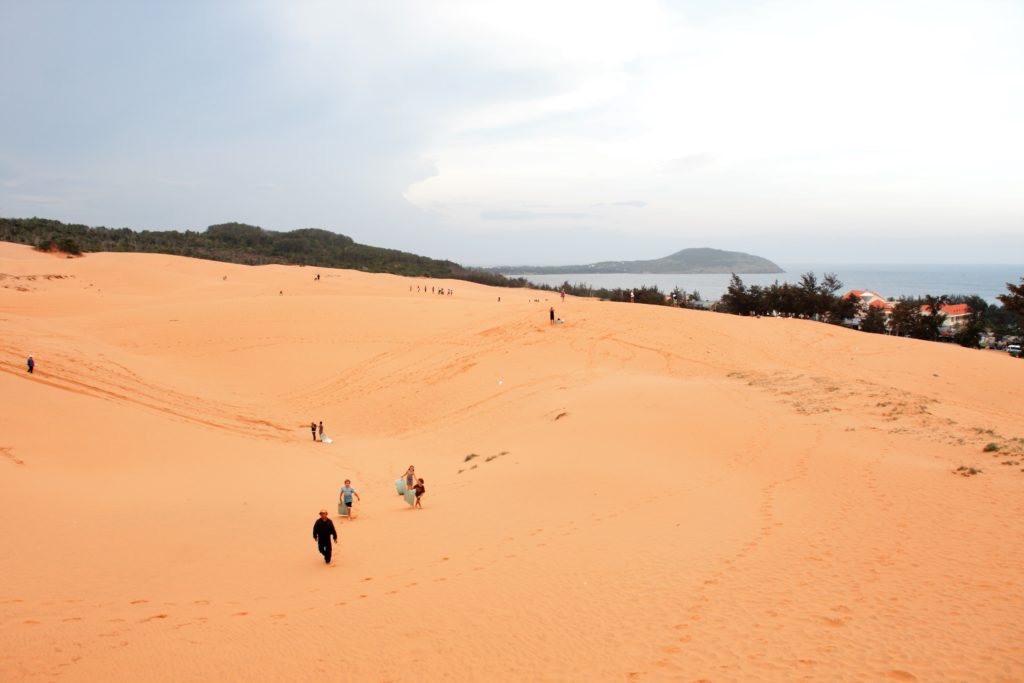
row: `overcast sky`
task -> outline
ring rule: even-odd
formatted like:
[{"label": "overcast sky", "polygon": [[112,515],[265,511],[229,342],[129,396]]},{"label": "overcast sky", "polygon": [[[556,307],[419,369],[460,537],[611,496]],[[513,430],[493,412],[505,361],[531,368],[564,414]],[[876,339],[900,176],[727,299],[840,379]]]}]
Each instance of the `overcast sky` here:
[{"label": "overcast sky", "polygon": [[319,226],[359,241],[477,265],[582,263],[603,260],[657,258],[690,246],[752,252],[781,263],[1024,263],[1024,2],[1016,0],[571,1],[546,0],[193,2],[0,0],[0,215],[155,230],[201,230],[216,222],[241,221],[277,231]]}]

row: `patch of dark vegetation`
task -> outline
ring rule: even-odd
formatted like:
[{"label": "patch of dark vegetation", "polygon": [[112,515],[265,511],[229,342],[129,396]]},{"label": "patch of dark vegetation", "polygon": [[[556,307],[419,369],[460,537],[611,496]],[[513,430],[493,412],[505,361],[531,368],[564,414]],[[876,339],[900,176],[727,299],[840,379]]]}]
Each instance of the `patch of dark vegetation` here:
[{"label": "patch of dark vegetation", "polygon": [[[501,451],[500,453],[494,454],[485,457],[484,462],[489,462],[501,457],[509,454],[509,451]],[[473,459],[483,457],[476,453],[471,453],[464,457],[464,462],[467,462]],[[464,469],[459,469],[456,474],[460,474],[465,471],[475,469],[477,468],[479,463],[475,463],[471,467]]]},{"label": "patch of dark vegetation", "polygon": [[311,228],[280,232],[235,222],[211,226],[204,231],[135,231],[129,228],[92,227],[39,218],[0,218],[0,240],[29,245],[44,251],[59,251],[75,257],[86,252],[114,252],[159,253],[249,265],[277,264],[318,266],[390,273],[408,276],[456,279],[503,287],[526,287],[531,285],[523,278],[511,278],[481,269],[465,267],[452,261],[435,259],[397,250],[359,244],[347,236],[326,230]]},{"label": "patch of dark vegetation", "polygon": [[974,467],[968,467],[961,464],[954,472],[962,476],[967,477],[974,476],[982,473],[982,470]]},{"label": "patch of dark vegetation", "polygon": [[564,417],[568,416],[568,412],[562,412],[555,417],[555,421],[556,421]]},{"label": "patch of dark vegetation", "polygon": [[1000,447],[996,442],[990,442],[983,448],[983,452],[994,452],[999,451]]}]

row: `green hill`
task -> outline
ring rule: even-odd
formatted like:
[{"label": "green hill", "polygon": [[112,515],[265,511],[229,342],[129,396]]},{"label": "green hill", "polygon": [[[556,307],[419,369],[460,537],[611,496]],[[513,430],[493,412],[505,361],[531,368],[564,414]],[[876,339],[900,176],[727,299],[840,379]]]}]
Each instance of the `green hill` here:
[{"label": "green hill", "polygon": [[38,218],[0,218],[0,240],[30,245],[40,249],[55,249],[75,255],[87,252],[129,252],[160,253],[251,265],[274,263],[342,268],[420,277],[451,278],[501,286],[526,286],[526,280],[514,279],[480,269],[464,267],[451,261],[434,259],[401,251],[359,244],[347,236],[321,229],[301,229],[288,232],[276,232],[241,223],[229,223],[211,226],[204,231],[134,231],[128,228],[91,227]]}]

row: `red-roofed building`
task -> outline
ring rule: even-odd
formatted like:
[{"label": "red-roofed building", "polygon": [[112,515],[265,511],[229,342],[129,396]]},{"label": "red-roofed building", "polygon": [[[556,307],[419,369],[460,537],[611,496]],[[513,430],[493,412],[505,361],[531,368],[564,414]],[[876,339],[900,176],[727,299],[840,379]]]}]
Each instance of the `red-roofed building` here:
[{"label": "red-roofed building", "polygon": [[962,303],[960,304],[948,304],[941,306],[940,310],[947,316],[947,319],[955,318],[960,319],[970,315],[971,310],[968,304]]},{"label": "red-roofed building", "polygon": [[864,305],[875,307],[880,307],[886,310],[891,310],[893,304],[878,293],[870,290],[851,290],[842,296],[844,299],[853,298],[858,298]]},{"label": "red-roofed building", "polygon": [[869,290],[851,290],[842,296],[843,299],[857,298],[866,307],[853,319],[846,321],[847,325],[859,327],[867,308],[881,309],[885,315],[887,320],[892,313],[893,303],[887,300],[879,293]]},{"label": "red-roofed building", "polygon": [[[968,304],[960,303],[962,304],[944,304],[940,307],[940,311],[945,317],[940,328],[940,334],[949,335],[954,333],[964,326],[968,320],[971,314],[971,310]],[[924,315],[931,315],[931,311],[930,307],[923,305],[920,312]]]},{"label": "red-roofed building", "polygon": [[882,295],[870,290],[851,290],[842,296],[845,299],[856,297],[863,303],[868,306],[876,307],[880,307],[887,311],[891,311],[893,304],[885,299]]}]

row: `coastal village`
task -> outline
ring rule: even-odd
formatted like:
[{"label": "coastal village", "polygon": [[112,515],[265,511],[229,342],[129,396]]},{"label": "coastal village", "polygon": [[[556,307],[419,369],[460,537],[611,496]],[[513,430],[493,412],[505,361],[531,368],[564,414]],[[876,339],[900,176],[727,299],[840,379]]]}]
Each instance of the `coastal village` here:
[{"label": "coastal village", "polygon": [[[870,290],[852,289],[842,296],[843,299],[856,299],[862,304],[854,317],[846,320],[844,324],[859,329],[864,318],[871,309],[878,309],[884,314],[887,325],[897,301],[888,300],[880,293]],[[940,305],[940,313],[944,318],[939,327],[939,340],[950,340],[968,323],[972,312],[970,306],[964,302]],[[980,339],[980,347],[1004,350],[1008,350],[1016,355],[1020,353],[1019,341],[1015,338],[999,339],[990,332],[985,332]],[[928,316],[932,314],[931,308],[925,304],[920,306],[921,315]]]}]

